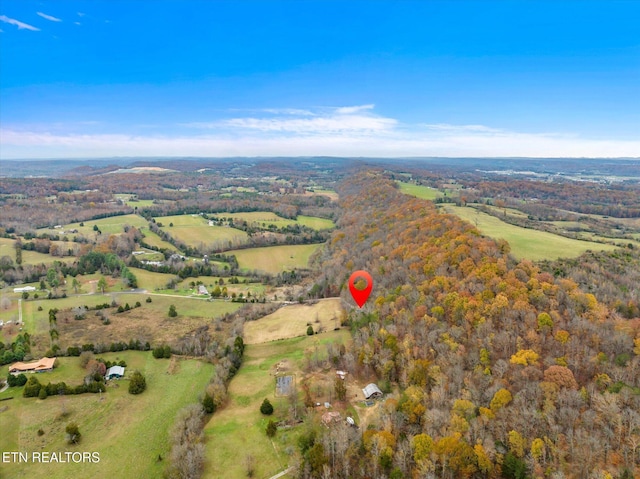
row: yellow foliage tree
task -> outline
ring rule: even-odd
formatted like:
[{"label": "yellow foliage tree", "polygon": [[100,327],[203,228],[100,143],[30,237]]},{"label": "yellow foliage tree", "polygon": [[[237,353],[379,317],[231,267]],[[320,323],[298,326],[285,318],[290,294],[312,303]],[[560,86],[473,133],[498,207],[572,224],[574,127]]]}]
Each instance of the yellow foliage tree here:
[{"label": "yellow foliage tree", "polygon": [[510,392],[506,389],[502,388],[495,393],[490,403],[490,410],[494,413],[501,409],[512,401],[512,396]]},{"label": "yellow foliage tree", "polygon": [[523,437],[515,430],[511,430],[508,434],[510,450],[514,455],[520,458],[524,456],[525,445],[525,441]]},{"label": "yellow foliage tree", "polygon": [[540,461],[544,455],[545,449],[544,441],[540,438],[536,438],[532,441],[531,448],[531,455],[536,461]]},{"label": "yellow foliage tree", "polygon": [[538,361],[539,357],[538,353],[533,350],[529,349],[518,350],[514,355],[511,356],[510,361],[513,364],[517,364],[525,366],[534,364]]},{"label": "yellow foliage tree", "polygon": [[428,460],[433,450],[434,445],[434,441],[429,435],[425,434],[418,434],[412,439],[413,455],[414,460],[418,463]]},{"label": "yellow foliage tree", "polygon": [[480,471],[486,474],[490,473],[492,471],[493,465],[483,446],[480,444],[476,444],[474,447],[474,451],[476,455],[478,467]]}]

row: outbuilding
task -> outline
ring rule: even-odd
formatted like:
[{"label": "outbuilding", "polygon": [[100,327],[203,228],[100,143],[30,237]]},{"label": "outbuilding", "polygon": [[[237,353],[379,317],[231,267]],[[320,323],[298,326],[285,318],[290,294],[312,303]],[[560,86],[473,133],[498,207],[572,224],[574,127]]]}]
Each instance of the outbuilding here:
[{"label": "outbuilding", "polygon": [[119,379],[123,377],[124,377],[125,372],[125,368],[121,366],[112,366],[112,367],[108,369],[106,374],[105,377],[106,380],[115,379]]},{"label": "outbuilding", "polygon": [[371,383],[366,386],[366,387],[362,389],[365,399],[374,399],[381,398],[383,395],[382,391],[379,388],[376,384],[372,383]]}]

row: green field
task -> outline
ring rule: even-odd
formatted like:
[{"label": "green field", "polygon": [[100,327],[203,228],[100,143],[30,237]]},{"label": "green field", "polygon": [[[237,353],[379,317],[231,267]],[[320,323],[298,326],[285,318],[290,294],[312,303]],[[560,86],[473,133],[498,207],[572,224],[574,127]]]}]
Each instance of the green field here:
[{"label": "green field", "polygon": [[301,371],[304,363],[305,351],[318,345],[321,352],[325,352],[323,344],[330,341],[346,343],[349,337],[348,331],[339,331],[311,337],[304,337],[247,346],[245,350],[243,364],[229,386],[230,399],[224,409],[216,412],[205,428],[207,464],[203,478],[221,478],[238,479],[246,477],[245,460],[248,455],[254,456],[255,464],[255,478],[268,478],[285,469],[290,465],[291,458],[285,453],[288,445],[293,450],[297,449],[296,439],[300,433],[299,428],[278,431],[272,443],[265,433],[267,419],[259,411],[260,403],[267,397],[275,407],[274,419],[287,414],[288,403],[286,398],[275,398],[273,373],[275,364],[285,360],[290,363],[292,372],[296,374]]},{"label": "green field", "polygon": [[61,229],[42,228],[37,230],[38,234],[46,233],[63,235],[63,233],[71,237],[75,233],[66,233],[71,229],[77,229],[79,234],[91,237],[97,233],[93,229],[95,224],[103,234],[118,234],[123,232],[125,225],[135,226],[137,229],[147,225],[147,221],[141,216],[134,214],[109,217],[96,220],[90,220],[83,222],[84,226],[80,226],[80,223],[74,223],[63,225]]},{"label": "green field", "polygon": [[396,183],[398,184],[402,193],[413,196],[423,199],[429,200],[433,200],[443,196],[441,192],[436,189],[426,186],[419,185],[397,181]]},{"label": "green field", "polygon": [[[243,231],[233,228],[218,226],[209,226],[208,222],[202,217],[198,215],[180,215],[176,216],[157,217],[155,222],[163,224],[162,229],[178,240],[190,246],[197,247],[220,247],[229,248],[245,244],[248,240],[248,235]],[[173,228],[169,225],[173,223]]]},{"label": "green field", "polygon": [[137,195],[131,194],[116,194],[113,196],[123,201],[129,206],[133,208],[137,207],[141,208],[155,205],[154,200],[144,200],[136,199]]},{"label": "green field", "polygon": [[470,207],[459,207],[447,205],[444,211],[454,214],[476,226],[484,234],[493,238],[506,240],[511,247],[511,253],[518,259],[529,259],[534,261],[548,259],[556,259],[562,257],[576,257],[589,250],[613,250],[616,246],[572,239],[546,232],[529,229],[505,223],[497,218]]},{"label": "green field", "polygon": [[297,222],[302,225],[317,230],[321,230],[330,229],[336,226],[332,220],[323,218],[300,215],[297,218]]},{"label": "green field", "polygon": [[299,224],[313,229],[320,230],[333,228],[335,225],[331,220],[323,218],[300,215],[294,220],[281,217],[272,212],[244,212],[240,213],[221,213],[214,216],[220,218],[232,218],[234,221],[239,220],[245,221],[250,224],[256,224],[262,227],[268,227],[273,225],[279,228],[291,225]]},{"label": "green field", "polygon": [[[49,464],[25,463],[2,466],[2,478],[56,478],[85,477],[110,479],[124,477],[149,478],[162,477],[167,462],[157,460],[160,454],[164,460],[169,454],[168,430],[172,425],[177,411],[186,405],[197,401],[213,372],[213,366],[196,360],[180,360],[175,368],[169,369],[170,359],[155,360],[149,352],[127,351],[100,355],[108,360],[123,359],[127,362],[127,374],[137,369],[146,376],[147,390],[136,397],[127,393],[128,380],[113,381],[106,393],[50,397],[43,401],[33,398],[22,398],[22,388],[11,388],[0,395],[0,399],[13,396],[13,400],[0,402],[7,409],[0,413],[0,451],[94,451],[100,454],[100,463],[53,463]],[[65,380],[69,385],[76,385],[82,380],[83,372],[76,358],[65,358],[59,371],[37,375],[40,382]],[[81,442],[75,446],[66,445],[64,427],[72,421],[77,423],[82,434]],[[40,438],[36,433],[40,428],[45,432]],[[69,415],[61,418],[63,410]]]},{"label": "green field", "polygon": [[138,287],[152,291],[156,289],[163,289],[171,279],[176,277],[176,275],[153,272],[138,268],[131,267],[130,270],[136,277],[138,281]]},{"label": "green field", "polygon": [[167,250],[176,252],[179,250],[170,243],[161,239],[160,236],[146,228],[141,229],[145,237],[144,237],[143,241],[149,245],[156,247],[160,249],[167,249]]},{"label": "green field", "polygon": [[[22,250],[22,265],[47,264],[51,264],[55,261],[68,262],[72,262],[76,259],[73,256],[55,257],[48,254],[32,251]],[[11,260],[15,262],[15,240],[7,238],[0,238],[0,257],[4,256],[8,256]],[[51,242],[65,249],[76,245],[75,243],[59,241]]]},{"label": "green field", "polygon": [[310,245],[290,245],[276,246],[238,250],[233,250],[225,253],[229,255],[235,255],[239,263],[240,268],[247,270],[258,270],[273,274],[276,274],[286,270],[291,270],[295,268],[304,268],[308,267],[309,259],[314,252],[323,245],[319,244],[312,244]]}]

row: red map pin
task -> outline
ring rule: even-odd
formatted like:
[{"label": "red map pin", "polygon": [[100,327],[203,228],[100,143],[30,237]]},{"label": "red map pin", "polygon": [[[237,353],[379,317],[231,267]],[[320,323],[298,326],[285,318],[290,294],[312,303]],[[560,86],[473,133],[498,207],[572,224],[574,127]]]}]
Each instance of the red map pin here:
[{"label": "red map pin", "polygon": [[[349,289],[353,298],[358,306],[361,308],[366,302],[369,297],[372,290],[373,285],[373,281],[371,276],[368,272],[361,270],[355,272],[350,276],[349,281]],[[367,282],[367,286],[362,290],[357,289],[355,286],[355,282],[361,278]]]}]

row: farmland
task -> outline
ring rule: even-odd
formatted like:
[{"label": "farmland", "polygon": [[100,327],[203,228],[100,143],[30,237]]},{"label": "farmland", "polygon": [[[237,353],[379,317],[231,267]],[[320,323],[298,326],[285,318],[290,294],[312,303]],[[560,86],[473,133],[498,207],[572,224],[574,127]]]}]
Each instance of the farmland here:
[{"label": "farmland", "polygon": [[316,244],[310,245],[293,245],[275,246],[228,251],[226,254],[231,255],[235,255],[239,263],[240,268],[251,271],[256,270],[274,274],[287,270],[291,270],[297,268],[307,268],[311,255],[322,245]]},{"label": "farmland", "polygon": [[61,225],[62,227],[58,229],[46,228],[39,229],[38,234],[43,233],[66,234],[71,237],[74,233],[69,233],[69,230],[76,229],[78,233],[90,237],[96,234],[94,226],[98,228],[102,234],[118,234],[123,232],[125,225],[133,226],[139,228],[147,225],[147,221],[139,215],[131,214],[115,216],[101,219],[86,221],[81,227],[80,222]]},{"label": "farmland", "polygon": [[330,331],[340,327],[340,322],[343,312],[340,298],[333,298],[320,301],[313,305],[299,304],[284,306],[275,312],[256,321],[248,322],[244,326],[245,344],[255,344],[307,335],[307,327],[311,325],[315,332],[322,331]]},{"label": "farmland", "polygon": [[402,193],[413,196],[423,199],[432,200],[444,196],[437,189],[426,186],[419,185],[411,183],[401,182],[396,182],[399,186]]},{"label": "farmland", "polygon": [[576,257],[589,250],[609,250],[616,249],[613,245],[577,240],[542,231],[515,226],[504,222],[495,217],[473,208],[447,205],[444,211],[454,214],[475,225],[484,234],[493,238],[506,240],[510,244],[512,254],[518,259],[540,260],[547,259],[555,259],[561,257]]},{"label": "farmland", "polygon": [[[21,389],[12,388],[0,394],[0,398],[13,397],[11,401],[1,402],[9,408],[0,413],[2,432],[0,436],[0,451],[97,451],[101,457],[99,463],[60,463],[48,464],[26,463],[3,466],[3,477],[8,479],[21,477],[42,478],[94,477],[98,478],[129,477],[161,477],[166,463],[158,458],[165,458],[169,453],[168,431],[178,410],[186,405],[197,401],[213,372],[213,366],[196,360],[180,360],[175,367],[169,368],[170,360],[153,358],[150,352],[128,351],[99,355],[107,360],[126,360],[128,371],[140,370],[146,376],[147,390],[142,394],[134,396],[127,393],[128,380],[113,381],[104,394],[85,394],[77,396],[52,396],[43,401],[35,398],[22,398]],[[41,382],[64,380],[68,384],[79,384],[84,375],[77,358],[62,358],[60,368],[38,376]],[[66,444],[64,429],[69,422],[76,422],[82,434],[81,445],[71,446]],[[41,437],[37,433],[39,428],[45,433]]]},{"label": "farmland", "polygon": [[204,478],[212,478],[224,477],[232,479],[246,477],[246,468],[245,461],[248,455],[253,457],[255,465],[255,477],[267,478],[287,468],[291,463],[293,451],[297,448],[297,438],[301,432],[300,427],[279,431],[271,442],[265,433],[267,419],[260,413],[259,408],[263,399],[268,398],[274,406],[276,418],[286,416],[288,407],[287,398],[276,398],[274,394],[274,379],[273,374],[276,363],[287,362],[291,374],[300,375],[305,361],[305,354],[318,346],[324,356],[324,344],[329,342],[346,343],[349,337],[347,331],[333,332],[324,335],[283,340],[247,346],[244,355],[243,365],[230,384],[229,390],[230,398],[225,408],[217,412],[213,416],[205,428],[207,456]]},{"label": "farmland", "polygon": [[240,220],[263,227],[276,226],[278,228],[297,224],[318,230],[329,229],[335,226],[331,220],[322,218],[300,215],[294,220],[281,217],[271,212],[245,212],[241,213],[224,213],[216,215],[219,218],[230,218],[235,221]]},{"label": "farmland", "polygon": [[162,230],[168,233],[176,239],[190,246],[195,247],[209,246],[225,248],[245,244],[248,240],[248,235],[243,231],[233,228],[218,226],[210,226],[206,220],[198,215],[178,215],[176,216],[168,216],[156,218],[156,224],[162,224]]}]

